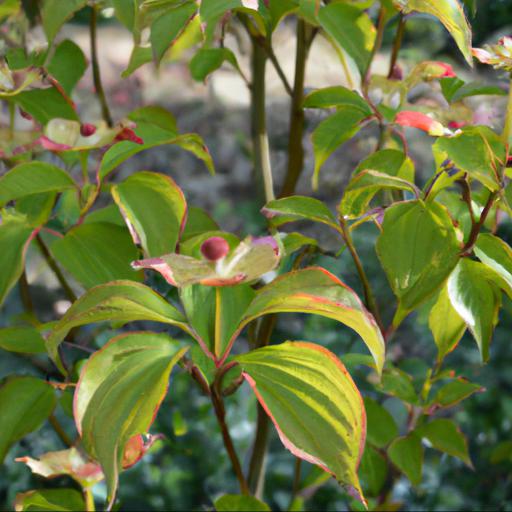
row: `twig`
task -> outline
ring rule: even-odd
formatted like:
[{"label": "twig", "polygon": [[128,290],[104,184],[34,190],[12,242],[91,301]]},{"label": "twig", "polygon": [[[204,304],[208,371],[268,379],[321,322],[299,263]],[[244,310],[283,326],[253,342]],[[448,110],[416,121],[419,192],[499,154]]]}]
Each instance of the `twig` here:
[{"label": "twig", "polygon": [[254,152],[254,161],[256,174],[262,177],[266,203],[274,199],[273,177],[271,168],[269,144],[266,123],[265,98],[265,75],[267,56],[263,48],[258,42],[257,37],[251,36],[252,44],[252,72],[251,109],[252,133]]},{"label": "twig", "polygon": [[33,301],[31,296],[28,282],[26,272],[24,269],[20,277],[19,283],[19,287],[20,297],[25,310],[31,317],[35,317]]},{"label": "twig", "polygon": [[269,43],[267,39],[261,36],[253,36],[253,40],[255,40],[258,45],[262,47],[273,65],[287,93],[291,96],[293,95],[293,90],[278,60],[272,47]]},{"label": "twig", "polygon": [[225,408],[223,399],[219,389],[217,379],[210,387],[211,395],[211,399],[217,419],[222,435],[225,447],[231,462],[235,474],[239,483],[241,494],[248,495],[250,494],[248,485],[242,470],[242,468],[225,420]]},{"label": "twig", "polygon": [[497,196],[497,192],[492,192],[489,197],[480,216],[478,222],[474,222],[473,218],[472,228],[468,240],[461,251],[461,255],[464,256],[470,255],[477,240],[480,230],[484,224],[490,211]]},{"label": "twig", "polygon": [[286,197],[293,194],[303,169],[304,159],[303,135],[305,119],[303,105],[305,76],[306,64],[309,51],[313,38],[308,38],[306,22],[299,18],[297,21],[297,48],[296,53],[294,85],[292,93],[292,99],[290,111],[290,125],[288,145],[288,160],[287,171],[280,197]]},{"label": "twig", "polygon": [[37,234],[35,238],[36,242],[48,265],[53,272],[59,282],[64,290],[69,300],[73,302],[76,301],[77,298],[75,294],[68,283],[62,272],[55,261],[48,248],[39,234]]},{"label": "twig", "polygon": [[400,13],[398,25],[394,40],[393,45],[388,75],[388,79],[392,78],[394,72],[405,31],[406,18],[403,13]]},{"label": "twig", "polygon": [[71,447],[75,445],[69,437],[55,416],[51,414],[48,419],[53,428],[60,439],[66,447]]},{"label": "twig", "polygon": [[93,80],[96,93],[100,102],[102,113],[102,117],[109,127],[113,125],[111,114],[108,105],[102,83],[98,59],[97,46],[97,7],[93,6],[91,11],[90,24],[90,39]]},{"label": "twig", "polygon": [[381,331],[384,335],[384,329],[377,304],[374,296],[367,276],[353,241],[350,230],[347,225],[345,220],[340,215],[339,222],[343,237],[354,262],[361,282],[363,287],[366,305],[371,313],[372,313]]}]

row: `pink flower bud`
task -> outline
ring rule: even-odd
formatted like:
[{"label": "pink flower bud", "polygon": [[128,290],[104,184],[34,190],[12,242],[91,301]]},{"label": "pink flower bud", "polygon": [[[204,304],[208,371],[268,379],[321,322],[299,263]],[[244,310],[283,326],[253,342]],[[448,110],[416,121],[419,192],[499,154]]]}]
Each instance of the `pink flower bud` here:
[{"label": "pink flower bud", "polygon": [[224,257],[228,254],[229,250],[229,246],[227,242],[224,238],[218,237],[212,237],[208,239],[201,245],[200,250],[203,255],[207,260],[212,261],[216,261]]}]

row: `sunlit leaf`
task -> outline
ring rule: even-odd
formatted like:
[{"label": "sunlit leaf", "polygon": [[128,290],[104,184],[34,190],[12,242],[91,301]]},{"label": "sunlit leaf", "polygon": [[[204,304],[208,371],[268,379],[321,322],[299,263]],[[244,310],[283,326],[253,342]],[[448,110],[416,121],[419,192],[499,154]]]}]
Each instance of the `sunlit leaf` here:
[{"label": "sunlit leaf", "polygon": [[75,421],[83,443],[89,454],[100,462],[106,479],[110,503],[114,500],[125,447],[128,441],[136,435],[146,433],[150,427],[167,390],[170,371],[187,350],[166,335],[146,332],[123,334],[113,339],[99,351],[90,357],[82,372],[75,392],[74,407]]},{"label": "sunlit leaf", "polygon": [[302,342],[288,342],[283,344],[256,350],[235,358],[243,367],[243,374],[255,393],[260,403],[272,420],[284,445],[296,456],[321,467],[332,474],[339,482],[348,488],[352,495],[364,502],[357,474],[357,468],[363,452],[366,432],[366,419],[363,402],[360,394],[342,363],[328,350],[318,345]]}]

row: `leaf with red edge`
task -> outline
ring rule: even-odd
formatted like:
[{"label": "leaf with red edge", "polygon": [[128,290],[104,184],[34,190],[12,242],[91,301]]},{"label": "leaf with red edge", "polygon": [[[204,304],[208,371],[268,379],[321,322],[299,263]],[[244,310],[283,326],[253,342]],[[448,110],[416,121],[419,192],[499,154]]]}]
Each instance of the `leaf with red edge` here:
[{"label": "leaf with red edge", "polygon": [[167,391],[169,377],[171,370],[187,350],[166,335],[147,332],[120,335],[114,338],[91,357],[83,369],[74,395],[74,415],[77,429],[81,436],[83,444],[90,456],[99,461],[105,475],[110,503],[113,503],[118,485],[118,477],[123,461],[126,445],[135,436],[147,432]]},{"label": "leaf with red edge", "polygon": [[280,277],[258,290],[256,296],[249,306],[240,324],[239,329],[234,335],[231,341],[232,344],[242,328],[254,319],[266,314],[292,312],[315,314],[336,320],[350,327],[358,333],[366,344],[373,356],[378,372],[381,372],[384,362],[385,344],[380,330],[373,317],[365,308],[356,293],[325,269],[318,267],[312,267],[302,270],[288,273]]},{"label": "leaf with red edge", "polygon": [[358,479],[357,470],[364,449],[366,433],[366,415],[361,395],[344,366],[334,354],[319,345],[303,342],[287,342],[280,345],[258,349],[235,358],[243,368],[243,375],[254,391],[260,403],[273,422],[284,445],[296,456],[321,467],[335,477],[339,483],[347,487],[350,494],[365,502]]},{"label": "leaf with red edge", "polygon": [[53,478],[59,476],[68,475],[76,481],[83,487],[90,487],[102,480],[104,476],[100,466],[96,463],[88,459],[74,447],[69,449],[41,454],[37,459],[28,456],[20,457],[15,459],[16,462],[23,462],[30,468],[33,473],[48,478]]}]

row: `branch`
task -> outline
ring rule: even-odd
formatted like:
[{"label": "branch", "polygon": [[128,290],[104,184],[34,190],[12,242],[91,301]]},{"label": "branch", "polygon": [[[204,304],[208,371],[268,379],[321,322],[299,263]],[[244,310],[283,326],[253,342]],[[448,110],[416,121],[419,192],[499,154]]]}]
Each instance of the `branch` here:
[{"label": "branch", "polygon": [[370,312],[372,313],[381,331],[384,335],[385,330],[381,319],[379,310],[367,276],[353,241],[350,230],[347,225],[345,220],[340,216],[339,221],[341,232],[354,262],[361,282],[363,287],[365,299],[365,303]]},{"label": "branch", "polygon": [[243,473],[242,468],[225,420],[225,408],[222,396],[218,388],[217,378],[210,388],[211,392],[211,399],[217,419],[222,435],[225,447],[231,462],[234,471],[239,483],[240,489],[242,494],[246,495],[250,494],[248,485]]},{"label": "branch", "polygon": [[100,102],[102,113],[102,117],[109,127],[113,126],[113,122],[106,98],[101,79],[100,69],[98,60],[97,47],[97,7],[93,6],[91,11],[90,24],[90,36],[91,54],[93,78],[94,85],[96,93]]},{"label": "branch", "polygon": [[405,31],[406,18],[403,13],[400,13],[399,21],[393,44],[388,75],[388,79],[392,79],[402,42]]}]

